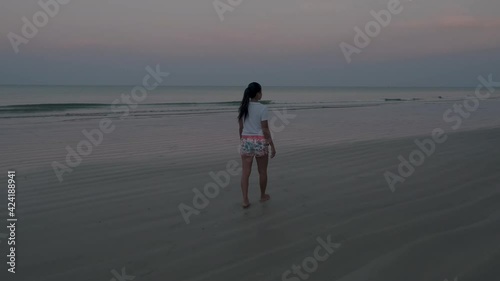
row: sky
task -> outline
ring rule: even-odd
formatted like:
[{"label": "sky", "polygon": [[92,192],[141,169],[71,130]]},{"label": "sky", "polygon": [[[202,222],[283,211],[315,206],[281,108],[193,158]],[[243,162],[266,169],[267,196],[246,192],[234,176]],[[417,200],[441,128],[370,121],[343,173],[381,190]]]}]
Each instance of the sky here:
[{"label": "sky", "polygon": [[[217,0],[228,8],[226,12],[217,11],[212,0],[60,0],[58,11],[47,17],[46,23],[28,38],[23,35],[24,17],[33,24],[33,17],[43,11],[38,2],[53,2],[57,0],[19,0],[1,2],[0,13],[0,85],[133,85],[141,82],[146,72],[144,67],[160,65],[162,71],[171,73],[164,85],[185,85],[242,86],[254,81],[270,86],[366,86],[389,87],[472,87],[476,85],[478,76],[492,74],[500,79],[500,0],[402,0],[398,9],[389,9],[389,0]],[[369,44],[355,44],[356,27],[362,30],[374,19],[373,12],[388,11],[392,18],[372,34]],[[356,49],[348,63],[341,47],[342,43]],[[43,15],[37,18],[39,23],[44,21]]]}]

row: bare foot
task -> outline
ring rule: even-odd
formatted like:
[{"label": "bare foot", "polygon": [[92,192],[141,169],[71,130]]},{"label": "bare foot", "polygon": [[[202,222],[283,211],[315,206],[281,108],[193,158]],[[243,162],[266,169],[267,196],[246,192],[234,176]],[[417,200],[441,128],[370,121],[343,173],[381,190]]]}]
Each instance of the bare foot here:
[{"label": "bare foot", "polygon": [[270,195],[266,194],[262,196],[261,197],[260,202],[264,202],[270,200]]},{"label": "bare foot", "polygon": [[243,208],[245,209],[249,207],[251,205],[249,201],[247,200],[245,200],[242,205]]}]

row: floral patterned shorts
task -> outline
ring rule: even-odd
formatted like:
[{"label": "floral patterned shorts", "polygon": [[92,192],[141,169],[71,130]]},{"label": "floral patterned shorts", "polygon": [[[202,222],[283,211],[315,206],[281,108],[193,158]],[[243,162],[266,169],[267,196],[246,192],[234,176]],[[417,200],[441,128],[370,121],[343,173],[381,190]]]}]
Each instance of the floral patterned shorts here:
[{"label": "floral patterned shorts", "polygon": [[264,136],[242,136],[241,140],[240,141],[240,153],[241,155],[250,156],[254,156],[259,157],[263,156],[268,155],[269,151],[267,142]]}]

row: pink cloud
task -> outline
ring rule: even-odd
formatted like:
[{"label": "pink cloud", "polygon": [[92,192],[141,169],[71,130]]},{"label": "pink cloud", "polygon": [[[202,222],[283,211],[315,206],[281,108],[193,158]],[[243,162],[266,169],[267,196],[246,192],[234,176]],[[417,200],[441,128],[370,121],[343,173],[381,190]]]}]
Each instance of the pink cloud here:
[{"label": "pink cloud", "polygon": [[407,29],[456,29],[454,28],[463,29],[479,29],[500,28],[500,19],[477,18],[477,17],[462,15],[456,15],[454,16],[444,16],[440,18],[432,20],[425,20],[411,21],[403,22],[396,24],[396,27]]},{"label": "pink cloud", "polygon": [[386,32],[381,38],[377,38],[373,44],[360,56],[360,60],[372,61],[389,60],[456,54],[468,52],[497,49],[500,47],[500,19],[484,17],[477,17],[468,15],[464,12],[454,11],[454,14],[448,13],[435,18],[426,20],[422,19],[417,20],[399,21],[393,23],[387,28],[392,32]]}]

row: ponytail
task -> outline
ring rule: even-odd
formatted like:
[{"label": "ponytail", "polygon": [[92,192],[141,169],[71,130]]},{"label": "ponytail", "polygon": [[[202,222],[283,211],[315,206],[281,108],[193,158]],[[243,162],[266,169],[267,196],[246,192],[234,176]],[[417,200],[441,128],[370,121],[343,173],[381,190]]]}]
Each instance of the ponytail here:
[{"label": "ponytail", "polygon": [[262,91],[262,89],[261,85],[255,82],[249,84],[249,86],[245,89],[243,97],[239,110],[238,120],[244,120],[247,118],[248,114],[248,109],[250,102],[251,98],[254,98],[258,93]]}]

